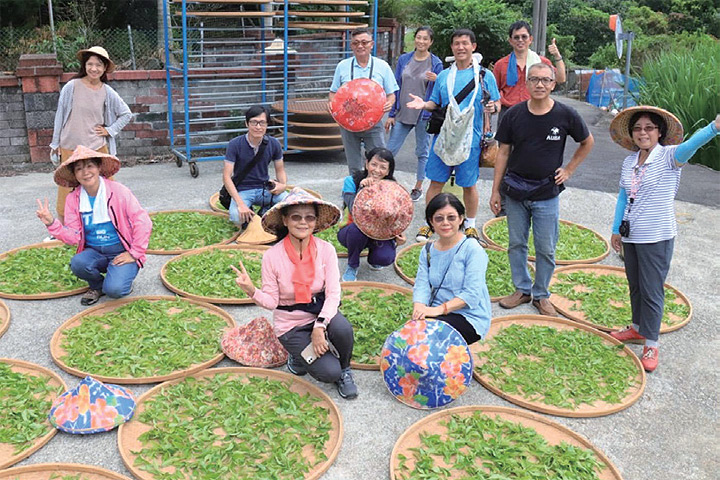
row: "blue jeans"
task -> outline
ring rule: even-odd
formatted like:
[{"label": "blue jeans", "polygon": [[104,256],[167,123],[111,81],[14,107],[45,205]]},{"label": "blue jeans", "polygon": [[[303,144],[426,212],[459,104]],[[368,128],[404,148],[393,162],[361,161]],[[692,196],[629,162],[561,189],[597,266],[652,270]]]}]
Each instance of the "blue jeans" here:
[{"label": "blue jeans", "polygon": [[[531,294],[534,300],[539,300],[551,296],[548,287],[555,268],[554,256],[559,232],[559,197],[536,201],[528,200],[520,202],[507,196],[505,208],[507,213],[507,218],[509,238],[509,248],[508,252],[513,282],[516,289],[527,295]],[[535,281],[533,284],[527,265],[529,231],[531,224],[533,230],[536,261]]]},{"label": "blue jeans", "polygon": [[415,130],[416,147],[415,152],[418,162],[416,178],[419,183],[425,179],[425,169],[428,157],[431,137],[426,131],[427,120],[420,119],[416,125],[411,125],[400,122],[396,122],[391,131],[387,147],[393,154],[393,156],[397,156],[407,136],[414,127]]},{"label": "blue jeans", "polygon": [[[259,206],[260,208],[259,215],[262,215],[274,205],[287,197],[288,193],[284,192],[278,195],[271,194],[269,190],[262,188],[255,188],[257,189],[239,190],[238,193],[242,200],[248,208],[252,208],[254,206]],[[229,207],[230,220],[236,224],[240,224],[239,216],[237,208],[237,204],[233,198]]]},{"label": "blue jeans", "polygon": [[73,256],[70,263],[71,270],[77,277],[88,282],[91,289],[100,290],[110,297],[118,298],[128,295],[131,290],[133,281],[139,272],[139,268],[136,262],[122,265],[113,265],[112,260],[126,250],[121,243],[113,245],[104,247],[88,246],[81,252]]}]

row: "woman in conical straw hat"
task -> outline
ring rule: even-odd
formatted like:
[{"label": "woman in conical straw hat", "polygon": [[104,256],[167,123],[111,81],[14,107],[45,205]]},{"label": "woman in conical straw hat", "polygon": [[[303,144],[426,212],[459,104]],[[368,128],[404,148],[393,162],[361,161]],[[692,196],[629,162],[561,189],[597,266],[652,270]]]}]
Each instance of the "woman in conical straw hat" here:
[{"label": "woman in conical straw hat", "polygon": [[145,256],[152,228],[152,221],[130,190],[122,184],[107,179],[119,170],[121,164],[115,156],[95,151],[80,145],[70,157],[55,170],[54,179],[58,185],[72,190],[67,198],[65,224],[61,224],[50,212],[47,199],[43,202],[37,200],[38,207],[36,214],[46,226],[50,234],[67,244],[78,246],[77,253],[71,260],[70,267],[75,275],[88,282],[90,288],[81,299],[81,305],[93,305],[105,294],[113,298],[125,296],[131,292],[133,281],[145,261]]},{"label": "woman in conical straw hat", "polygon": [[617,332],[611,332],[612,337],[624,342],[645,344],[641,360],[645,371],[652,372],[658,366],[658,338],[664,307],[664,283],[670,266],[677,229],[674,208],[674,200],[680,181],[681,169],[699,148],[718,136],[720,129],[720,113],[715,119],[683,143],[683,126],[673,114],[660,108],[649,106],[638,106],[626,109],[615,117],[610,126],[611,136],[616,143],[633,152],[623,161],[611,240],[613,248],[618,252],[623,248],[632,309],[632,324]]},{"label": "woman in conical straw hat", "polygon": [[[80,62],[79,72],[61,90],[54,122],[53,138],[50,144],[51,158],[56,166],[70,157],[77,146],[81,145],[100,152],[116,155],[116,137],[132,118],[132,114],[128,106],[113,88],[107,85],[107,75],[115,70],[115,66],[104,47],[94,46],[77,52],[77,57]],[[71,190],[59,185],[56,210],[60,222],[64,223],[64,213],[65,199]]]},{"label": "woman in conical straw hat", "polygon": [[352,327],[346,318],[338,311],[341,295],[339,270],[335,248],[331,244],[312,235],[336,224],[341,216],[340,209],[331,203],[319,200],[296,186],[285,199],[274,206],[262,217],[263,229],[278,236],[279,242],[264,253],[262,264],[262,288],[255,288],[241,261],[236,269],[236,283],[256,304],[273,312],[275,332],[279,340],[289,354],[287,366],[291,373],[301,376],[309,372],[315,380],[336,384],[339,394],[344,398],[356,398],[357,390],[350,368],[350,362],[354,341]]}]

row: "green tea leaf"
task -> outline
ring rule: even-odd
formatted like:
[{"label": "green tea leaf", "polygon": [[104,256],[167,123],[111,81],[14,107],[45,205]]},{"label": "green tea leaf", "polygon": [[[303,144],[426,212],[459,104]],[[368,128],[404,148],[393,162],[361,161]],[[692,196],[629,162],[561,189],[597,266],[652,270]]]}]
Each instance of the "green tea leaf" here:
[{"label": "green tea leaf", "polygon": [[61,245],[55,247],[45,248],[37,247],[18,251],[9,255],[0,261],[0,293],[27,295],[68,291],[84,287],[88,284],[74,275],[70,269],[70,261],[76,250],[74,246]]},{"label": "green tea leaf", "polygon": [[151,214],[153,225],[148,250],[182,250],[193,249],[218,244],[233,237],[237,230],[237,226],[230,221],[227,217],[198,212],[160,212]]}]

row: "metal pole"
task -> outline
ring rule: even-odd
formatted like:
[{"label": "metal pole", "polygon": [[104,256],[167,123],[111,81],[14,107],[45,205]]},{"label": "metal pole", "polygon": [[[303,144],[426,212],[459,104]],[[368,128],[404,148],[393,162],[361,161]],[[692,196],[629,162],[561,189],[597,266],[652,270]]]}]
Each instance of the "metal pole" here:
[{"label": "metal pole", "polygon": [[128,24],[127,26],[129,41],[131,59],[132,65],[132,69],[136,71],[136,62],[134,50],[134,49],[131,26]]},{"label": "metal pole", "polygon": [[625,35],[628,42],[626,58],[625,73],[624,85],[623,94],[623,109],[627,109],[627,99],[629,90],[630,76],[631,55],[632,47],[632,42],[634,38],[634,32],[629,32]]},{"label": "metal pole", "polygon": [[537,51],[537,44],[539,36],[538,34],[538,30],[540,22],[540,6],[541,0],[533,0],[532,23],[532,27],[533,31],[529,32],[533,37],[533,41],[530,47],[535,51]]},{"label": "metal pole", "polygon": [[53,42],[53,51],[57,57],[57,43],[55,30],[54,25],[53,11],[52,4],[52,0],[48,0],[48,8],[49,14],[50,26]]},{"label": "metal pole", "polygon": [[168,132],[169,130],[170,144],[171,148],[175,146],[173,112],[172,89],[172,85],[170,71],[170,41],[171,29],[170,18],[168,15],[168,0],[163,0],[163,21],[164,37],[165,59],[166,80],[167,98]]},{"label": "metal pole", "polygon": [[200,68],[204,68],[204,22],[200,22]]},{"label": "metal pole", "polygon": [[539,23],[537,27],[538,32],[536,42],[536,52],[541,55],[545,55],[546,44],[547,28],[547,12],[548,0],[540,0]]},{"label": "metal pole", "polygon": [[374,0],[373,3],[373,46],[372,55],[375,56],[377,55],[377,47],[378,25],[378,6],[379,0]]}]

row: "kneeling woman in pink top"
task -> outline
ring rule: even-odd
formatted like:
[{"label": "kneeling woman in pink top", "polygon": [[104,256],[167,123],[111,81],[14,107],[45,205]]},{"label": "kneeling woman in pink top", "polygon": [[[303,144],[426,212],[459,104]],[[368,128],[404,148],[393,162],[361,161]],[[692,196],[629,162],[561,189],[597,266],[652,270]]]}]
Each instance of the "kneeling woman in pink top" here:
[{"label": "kneeling woman in pink top", "polygon": [[263,229],[279,237],[278,243],[264,253],[262,264],[262,288],[256,290],[241,261],[235,282],[257,305],[273,311],[274,327],[279,340],[289,353],[288,368],[294,375],[303,375],[308,372],[318,381],[336,384],[339,394],[344,398],[356,398],[357,392],[350,367],[354,339],[352,327],[348,321],[338,310],[341,297],[339,268],[335,249],[330,243],[317,238],[312,234],[330,227],[339,221],[341,213],[337,206],[318,199],[296,187],[285,200],[275,205],[262,218]]}]

